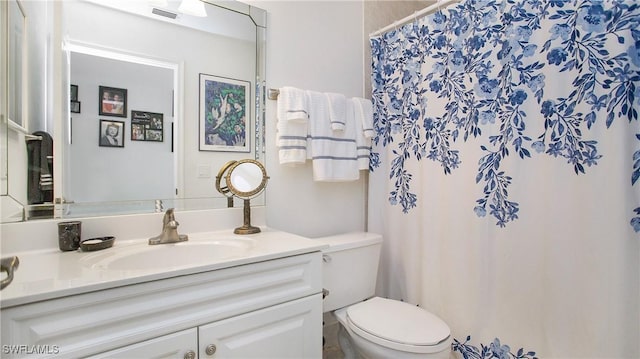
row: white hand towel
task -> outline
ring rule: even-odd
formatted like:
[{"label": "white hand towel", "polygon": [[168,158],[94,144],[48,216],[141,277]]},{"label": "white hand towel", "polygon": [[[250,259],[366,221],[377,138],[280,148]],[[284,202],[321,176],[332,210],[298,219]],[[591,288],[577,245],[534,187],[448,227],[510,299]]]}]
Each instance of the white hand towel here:
[{"label": "white hand towel", "polygon": [[342,94],[334,93],[326,93],[328,101],[329,109],[329,120],[331,124],[331,128],[335,131],[344,131],[347,113],[346,112],[346,105],[347,101],[346,97]]},{"label": "white hand towel", "polygon": [[314,180],[331,182],[350,181],[358,180],[359,176],[357,157],[355,121],[353,117],[353,108],[351,101],[345,102],[345,126],[344,131],[333,131],[328,120],[330,114],[329,101],[326,95],[318,92],[307,91],[310,112],[309,131],[311,138],[311,150]]},{"label": "white hand towel", "polygon": [[369,170],[369,158],[371,154],[371,137],[370,133],[373,133],[373,128],[369,129],[365,127],[368,122],[366,116],[373,117],[373,108],[370,101],[366,99],[354,97],[352,99],[355,119],[356,131],[356,144],[358,148],[358,169],[363,170]]},{"label": "white hand towel", "polygon": [[358,101],[359,109],[362,113],[362,127],[364,134],[365,138],[372,138],[375,133],[373,127],[373,105],[371,100],[362,98],[354,98]]},{"label": "white hand towel", "polygon": [[356,131],[356,138],[358,162],[358,166],[359,170],[369,170],[369,165],[372,136],[373,136],[372,119],[373,115],[372,104],[370,100],[361,98],[352,98],[355,119]]},{"label": "white hand towel", "polygon": [[309,110],[306,96],[304,91],[293,87],[284,87],[280,89],[277,104],[277,137],[276,144],[279,148],[279,160],[282,165],[293,165],[305,163],[307,156],[307,144],[308,126]]},{"label": "white hand towel", "polygon": [[297,121],[305,122],[309,119],[308,109],[308,105],[304,90],[299,89],[292,87],[284,87],[279,90],[278,101],[278,120]]}]

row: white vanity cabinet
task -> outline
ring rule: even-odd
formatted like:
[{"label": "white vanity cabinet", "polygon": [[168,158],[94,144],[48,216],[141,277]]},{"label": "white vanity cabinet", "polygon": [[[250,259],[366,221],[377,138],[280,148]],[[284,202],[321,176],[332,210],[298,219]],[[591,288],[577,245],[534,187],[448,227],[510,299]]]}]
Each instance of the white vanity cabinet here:
[{"label": "white vanity cabinet", "polygon": [[322,345],[321,252],[308,253],[216,270],[150,281],[6,308],[2,308],[2,358],[39,357],[73,358],[84,357],[109,358],[189,358],[321,358]]}]

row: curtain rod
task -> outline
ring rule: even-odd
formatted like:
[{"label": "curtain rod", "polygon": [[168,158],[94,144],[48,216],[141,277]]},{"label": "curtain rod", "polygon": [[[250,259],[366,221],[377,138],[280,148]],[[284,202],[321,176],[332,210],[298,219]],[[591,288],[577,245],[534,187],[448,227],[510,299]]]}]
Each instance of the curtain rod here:
[{"label": "curtain rod", "polygon": [[428,6],[423,9],[412,14],[400,20],[396,21],[389,25],[369,34],[369,37],[374,37],[393,29],[410,22],[423,15],[426,15],[440,9],[441,8],[460,1],[462,0],[437,0],[437,2]]}]

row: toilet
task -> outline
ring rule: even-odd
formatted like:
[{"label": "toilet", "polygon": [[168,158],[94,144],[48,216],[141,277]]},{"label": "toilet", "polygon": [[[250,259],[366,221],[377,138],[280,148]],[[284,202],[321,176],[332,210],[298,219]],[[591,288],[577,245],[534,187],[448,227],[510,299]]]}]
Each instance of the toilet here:
[{"label": "toilet", "polygon": [[449,358],[451,351],[451,340],[450,329],[447,324],[435,315],[424,309],[408,303],[374,296],[382,241],[382,235],[365,232],[356,232],[315,239],[329,245],[323,252],[323,285],[326,295],[323,301],[323,312],[332,312],[340,324],[338,335],[340,346],[347,359],[361,357],[370,359],[385,358]]}]

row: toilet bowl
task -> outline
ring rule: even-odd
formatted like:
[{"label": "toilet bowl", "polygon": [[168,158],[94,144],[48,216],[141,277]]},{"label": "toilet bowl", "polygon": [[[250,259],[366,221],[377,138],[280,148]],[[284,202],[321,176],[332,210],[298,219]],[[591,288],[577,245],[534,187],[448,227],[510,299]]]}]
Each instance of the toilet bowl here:
[{"label": "toilet bowl", "polygon": [[357,232],[316,239],[328,245],[327,249],[323,250],[323,286],[328,293],[323,303],[323,312],[332,312],[340,325],[338,335],[341,348],[347,359],[361,357],[372,359],[383,358],[449,358],[451,351],[451,340],[450,329],[447,324],[435,315],[422,308],[404,302],[374,296],[382,237],[374,233]]}]

